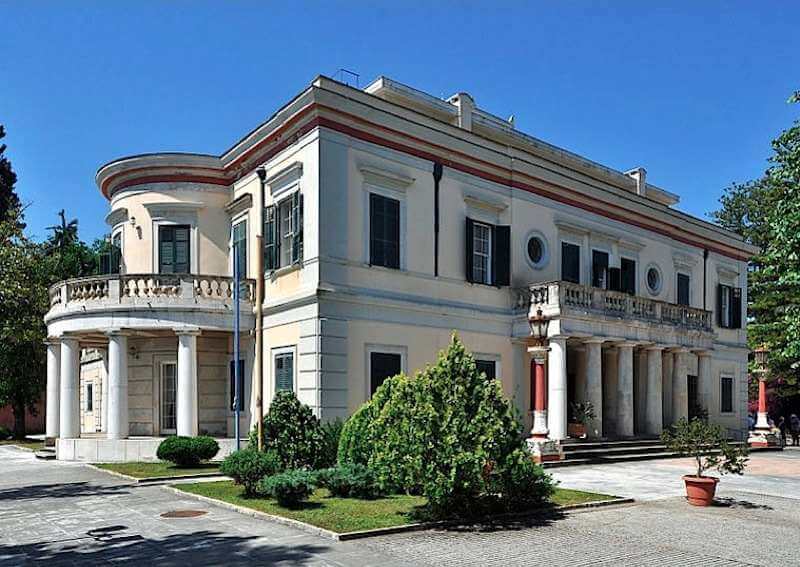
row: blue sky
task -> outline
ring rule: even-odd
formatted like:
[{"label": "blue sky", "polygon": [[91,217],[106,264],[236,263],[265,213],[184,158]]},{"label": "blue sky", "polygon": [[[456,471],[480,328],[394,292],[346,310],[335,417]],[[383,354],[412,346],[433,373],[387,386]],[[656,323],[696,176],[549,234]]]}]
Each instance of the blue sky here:
[{"label": "blue sky", "polygon": [[468,90],[482,108],[502,116],[515,115],[518,129],[617,169],[645,166],[650,181],[682,196],[681,209],[701,217],[714,208],[724,186],[758,176],[765,167],[771,139],[799,115],[785,100],[800,86],[800,2],[291,2],[285,4],[241,1],[27,2],[0,0],[0,123],[6,124],[8,153],[19,175],[18,191],[26,204],[30,233],[41,238],[61,207],[78,220],[84,240],[104,235],[107,204],[93,183],[96,167],[119,156],[154,151],[222,152],[320,74],[333,75],[340,67],[360,72],[362,86],[381,73],[441,97]]}]

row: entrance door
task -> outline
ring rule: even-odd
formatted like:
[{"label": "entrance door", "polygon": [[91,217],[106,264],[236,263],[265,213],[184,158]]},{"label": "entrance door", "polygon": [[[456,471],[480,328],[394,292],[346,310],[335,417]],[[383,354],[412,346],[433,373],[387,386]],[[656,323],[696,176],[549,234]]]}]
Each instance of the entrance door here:
[{"label": "entrance door", "polygon": [[162,434],[172,434],[176,433],[176,402],[177,380],[177,366],[175,362],[161,363],[161,425],[160,430]]},{"label": "entrance door", "polygon": [[688,416],[690,420],[699,417],[703,417],[703,409],[699,402],[698,380],[697,376],[689,375],[687,376],[688,400]]}]

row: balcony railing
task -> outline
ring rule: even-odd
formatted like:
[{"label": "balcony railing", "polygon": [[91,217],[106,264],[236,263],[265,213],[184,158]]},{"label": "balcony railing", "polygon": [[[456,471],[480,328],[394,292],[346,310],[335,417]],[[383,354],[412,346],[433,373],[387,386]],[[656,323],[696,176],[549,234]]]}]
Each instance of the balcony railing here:
[{"label": "balcony railing", "polygon": [[566,311],[579,311],[624,319],[638,320],[658,324],[666,324],[693,330],[713,331],[711,311],[636,296],[625,293],[586,286],[563,281],[532,284],[529,289],[529,293],[532,310],[539,307],[545,315],[552,316],[562,315]]},{"label": "balcony railing", "polygon": [[[54,285],[49,290],[51,310],[94,305],[100,307],[117,303],[142,304],[151,305],[156,302],[187,304],[196,303],[232,302],[235,284],[232,277],[188,274],[116,274],[67,280]],[[243,303],[249,302],[253,296],[254,280],[242,280],[240,298]]]}]

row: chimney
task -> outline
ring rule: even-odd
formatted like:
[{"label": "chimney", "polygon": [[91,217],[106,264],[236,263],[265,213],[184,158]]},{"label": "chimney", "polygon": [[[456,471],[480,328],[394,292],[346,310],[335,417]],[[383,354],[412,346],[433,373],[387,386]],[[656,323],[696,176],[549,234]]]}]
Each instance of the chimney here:
[{"label": "chimney", "polygon": [[468,131],[472,131],[472,115],[475,108],[475,103],[473,98],[467,93],[461,92],[452,96],[448,101],[457,107],[458,111],[458,126]]},{"label": "chimney", "polygon": [[624,173],[636,181],[636,193],[642,196],[646,196],[646,170],[642,167],[638,167],[628,171]]}]

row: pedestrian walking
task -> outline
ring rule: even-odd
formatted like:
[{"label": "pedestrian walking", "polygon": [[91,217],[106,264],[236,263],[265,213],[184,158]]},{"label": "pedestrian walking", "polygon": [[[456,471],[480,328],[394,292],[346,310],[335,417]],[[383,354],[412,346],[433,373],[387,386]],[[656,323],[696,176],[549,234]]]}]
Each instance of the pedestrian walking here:
[{"label": "pedestrian walking", "polygon": [[795,414],[790,415],[790,431],[792,439],[792,446],[800,446],[800,418]]},{"label": "pedestrian walking", "polygon": [[777,427],[780,433],[781,444],[782,448],[786,446],[787,436],[787,425],[786,420],[784,416],[780,416],[778,422]]}]

